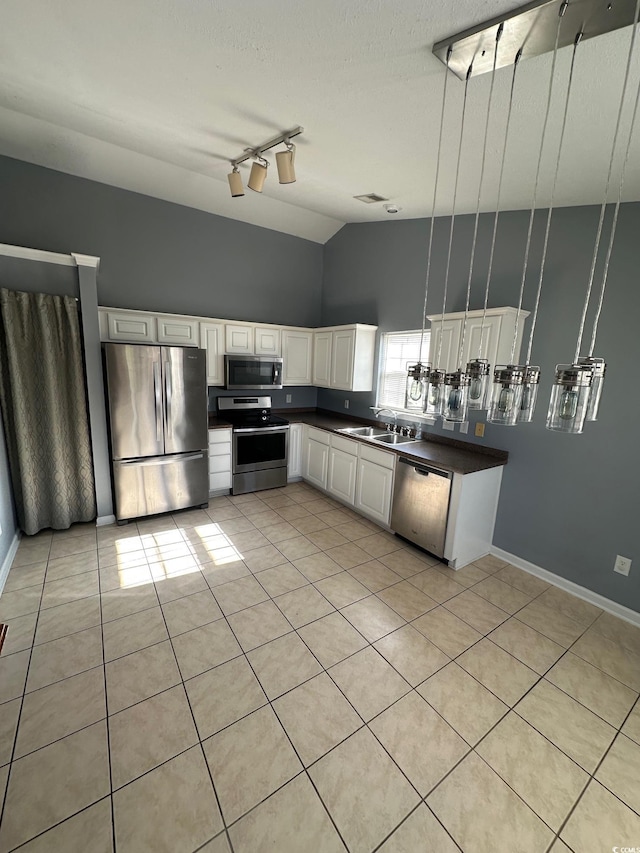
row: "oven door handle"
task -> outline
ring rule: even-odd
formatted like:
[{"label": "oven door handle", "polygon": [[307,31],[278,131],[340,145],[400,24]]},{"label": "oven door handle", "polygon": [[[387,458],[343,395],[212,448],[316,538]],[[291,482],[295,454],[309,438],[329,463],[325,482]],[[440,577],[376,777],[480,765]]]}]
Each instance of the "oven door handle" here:
[{"label": "oven door handle", "polygon": [[279,432],[286,433],[289,429],[288,425],[277,425],[279,426],[267,427],[259,427],[237,428],[232,429],[234,434],[245,434],[250,433],[257,434]]}]

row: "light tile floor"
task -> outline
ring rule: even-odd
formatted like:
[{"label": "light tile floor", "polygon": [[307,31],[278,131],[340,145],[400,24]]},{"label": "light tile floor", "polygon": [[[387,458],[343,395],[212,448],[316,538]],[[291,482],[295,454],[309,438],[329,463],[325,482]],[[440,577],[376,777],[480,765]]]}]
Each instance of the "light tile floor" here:
[{"label": "light tile floor", "polygon": [[211,500],[208,511],[188,511],[111,529],[83,525],[22,540],[0,602],[0,619],[10,626],[0,665],[0,853],[19,848],[26,853],[191,853],[332,852],[433,853],[598,852],[640,844],[640,630],[490,556],[456,573],[302,483],[271,492]]}]

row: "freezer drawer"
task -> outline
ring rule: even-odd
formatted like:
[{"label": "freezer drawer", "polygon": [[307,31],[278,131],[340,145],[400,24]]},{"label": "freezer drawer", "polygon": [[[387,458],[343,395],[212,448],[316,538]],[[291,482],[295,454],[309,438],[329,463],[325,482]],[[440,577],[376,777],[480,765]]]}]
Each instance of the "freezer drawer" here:
[{"label": "freezer drawer", "polygon": [[192,453],[113,462],[114,485],[117,521],[161,513],[207,503],[209,490],[208,456],[205,450]]},{"label": "freezer drawer", "polygon": [[401,457],[397,464],[392,506],[391,527],[395,532],[412,542],[439,557],[443,558],[451,487],[451,474]]}]

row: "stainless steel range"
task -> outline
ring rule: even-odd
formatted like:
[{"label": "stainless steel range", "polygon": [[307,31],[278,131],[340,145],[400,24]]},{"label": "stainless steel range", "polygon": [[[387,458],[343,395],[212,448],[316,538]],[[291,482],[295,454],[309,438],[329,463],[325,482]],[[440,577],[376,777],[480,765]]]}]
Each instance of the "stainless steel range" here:
[{"label": "stainless steel range", "polygon": [[232,461],[232,494],[238,494],[284,486],[287,482],[287,465],[289,421],[271,414],[271,396],[258,396],[256,397],[218,397],[218,412],[220,417],[231,422],[233,428]]}]

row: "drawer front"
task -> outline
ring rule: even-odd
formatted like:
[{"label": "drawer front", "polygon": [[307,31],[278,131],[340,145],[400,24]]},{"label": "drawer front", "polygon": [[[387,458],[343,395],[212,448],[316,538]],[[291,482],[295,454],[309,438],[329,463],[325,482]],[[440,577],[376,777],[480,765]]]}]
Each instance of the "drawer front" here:
[{"label": "drawer front", "polygon": [[217,473],[225,471],[231,471],[231,456],[228,454],[220,456],[210,456],[209,461],[209,473]]},{"label": "drawer front", "polygon": [[330,443],[331,447],[353,456],[358,456],[358,442],[344,437],[332,434],[330,436]]},{"label": "drawer front", "polygon": [[209,487],[210,491],[216,491],[231,488],[232,478],[231,472],[211,473],[209,475]]},{"label": "drawer front", "polygon": [[321,444],[329,445],[330,441],[330,435],[328,432],[311,427],[307,427],[307,438],[315,441]]},{"label": "drawer front", "polygon": [[231,429],[217,429],[208,431],[209,439],[209,445],[223,443],[227,443],[231,444],[232,438]]},{"label": "drawer front", "polygon": [[360,444],[360,459],[372,462],[385,468],[394,469],[395,465],[395,454],[390,452],[381,450],[363,442]]},{"label": "drawer front", "polygon": [[214,444],[209,444],[209,456],[231,456],[231,443],[226,443]]}]

